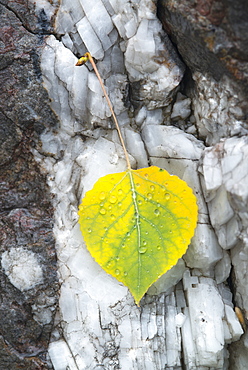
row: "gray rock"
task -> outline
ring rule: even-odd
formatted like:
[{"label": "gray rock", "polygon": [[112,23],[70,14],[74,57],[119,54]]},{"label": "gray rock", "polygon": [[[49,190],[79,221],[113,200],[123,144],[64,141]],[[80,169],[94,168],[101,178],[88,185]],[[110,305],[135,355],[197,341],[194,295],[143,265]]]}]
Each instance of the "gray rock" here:
[{"label": "gray rock", "polygon": [[49,16],[41,9],[37,13],[33,3],[25,3],[4,1],[5,6],[0,4],[1,26],[1,39],[0,78],[1,90],[0,163],[1,167],[0,180],[1,185],[0,194],[0,250],[1,258],[0,281],[1,286],[0,317],[1,334],[0,341],[0,369],[46,369],[50,367],[45,355],[51,333],[57,300],[58,284],[57,280],[55,246],[52,228],[53,224],[53,211],[46,183],[46,179],[33,157],[32,150],[38,146],[38,138],[46,126],[56,126],[56,119],[48,104],[48,96],[41,83],[41,74],[39,66],[39,56],[44,34],[51,31]]}]

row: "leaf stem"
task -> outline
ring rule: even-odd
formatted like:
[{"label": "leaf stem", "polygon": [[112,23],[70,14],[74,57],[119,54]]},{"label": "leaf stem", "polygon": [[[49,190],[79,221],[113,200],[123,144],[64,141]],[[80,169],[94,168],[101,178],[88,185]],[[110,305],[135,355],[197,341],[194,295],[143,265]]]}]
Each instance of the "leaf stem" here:
[{"label": "leaf stem", "polygon": [[128,169],[131,170],[131,166],[127,151],[120,127],[117,120],[116,116],[114,112],[112,104],[108,96],[105,88],[95,63],[90,53],[86,52],[78,61],[75,66],[80,66],[84,64],[89,60],[92,65],[92,66],[99,81],[105,97],[113,118],[119,137],[123,148]]}]

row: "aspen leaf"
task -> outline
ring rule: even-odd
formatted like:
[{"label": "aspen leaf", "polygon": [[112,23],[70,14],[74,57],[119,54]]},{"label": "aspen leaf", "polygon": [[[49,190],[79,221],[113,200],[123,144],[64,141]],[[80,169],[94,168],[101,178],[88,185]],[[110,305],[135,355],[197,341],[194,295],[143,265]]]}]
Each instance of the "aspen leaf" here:
[{"label": "aspen leaf", "polygon": [[197,208],[196,199],[191,189],[184,181],[160,168],[153,166],[137,170],[128,169],[124,172],[107,175],[99,179],[91,190],[86,193],[79,208],[79,223],[87,247],[92,256],[103,269],[129,288],[137,304],[152,284],[162,275],[175,265],[186,251],[194,232],[197,221]]}]

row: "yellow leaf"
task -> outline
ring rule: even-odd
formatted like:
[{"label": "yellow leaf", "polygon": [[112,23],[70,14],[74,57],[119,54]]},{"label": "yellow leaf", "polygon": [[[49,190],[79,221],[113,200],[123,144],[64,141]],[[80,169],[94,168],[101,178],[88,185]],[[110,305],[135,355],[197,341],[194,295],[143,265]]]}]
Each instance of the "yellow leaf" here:
[{"label": "yellow leaf", "polygon": [[157,279],[171,268],[186,251],[194,232],[197,221],[197,208],[196,199],[186,182],[158,167],[152,167],[135,170],[129,169],[124,172],[107,175],[99,179],[91,190],[87,192],[79,208],[79,221],[81,229],[87,248],[98,264],[106,271],[129,288],[137,304],[149,288]]}]

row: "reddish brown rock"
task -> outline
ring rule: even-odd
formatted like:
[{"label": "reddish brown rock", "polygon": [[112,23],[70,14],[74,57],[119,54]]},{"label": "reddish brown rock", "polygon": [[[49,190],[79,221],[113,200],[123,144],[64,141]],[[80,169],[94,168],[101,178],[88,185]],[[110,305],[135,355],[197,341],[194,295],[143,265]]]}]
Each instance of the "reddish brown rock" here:
[{"label": "reddish brown rock", "polygon": [[[0,7],[1,24],[0,29],[0,98],[1,102],[0,117],[0,254],[16,248],[22,248],[33,253],[37,258],[42,269],[44,278],[42,283],[27,290],[20,291],[12,284],[3,268],[0,272],[0,369],[25,369],[36,370],[49,368],[46,358],[46,353],[53,324],[53,320],[58,296],[58,286],[56,270],[56,257],[53,233],[53,209],[45,175],[41,173],[38,165],[33,158],[32,149],[38,147],[39,134],[47,127],[56,126],[56,118],[50,109],[47,94],[43,87],[39,65],[39,57],[43,36],[51,31],[50,24],[42,11],[37,15],[34,10],[34,3],[26,1],[2,1]],[[48,316],[44,319],[36,313],[45,312]]]},{"label": "reddish brown rock", "polygon": [[164,27],[176,45],[183,59],[192,72],[197,71],[204,73],[210,73],[218,81],[224,74],[228,74],[232,79],[238,83],[240,88],[247,94],[248,88],[248,26],[247,22],[248,12],[248,3],[244,0],[231,1],[227,0],[158,0],[158,16],[161,20]]}]

